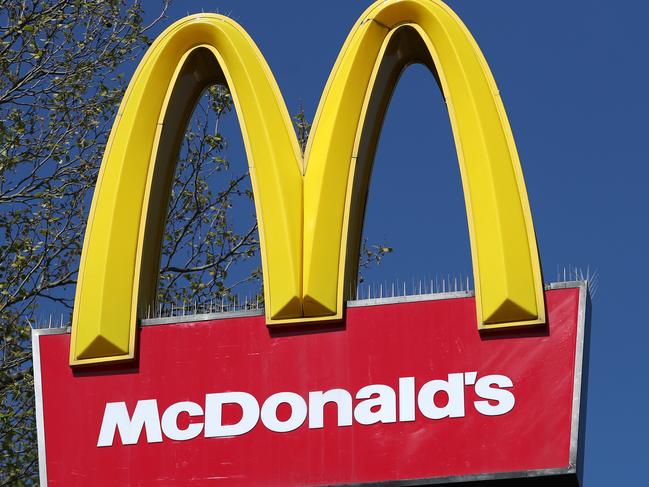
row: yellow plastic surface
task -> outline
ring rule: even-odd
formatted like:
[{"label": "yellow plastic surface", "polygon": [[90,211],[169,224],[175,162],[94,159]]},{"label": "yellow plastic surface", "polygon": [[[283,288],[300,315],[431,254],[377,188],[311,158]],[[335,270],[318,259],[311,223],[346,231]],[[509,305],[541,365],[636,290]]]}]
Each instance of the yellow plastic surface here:
[{"label": "yellow plastic surface", "polygon": [[214,82],[227,83],[232,92],[247,152],[259,224],[267,323],[274,324],[341,319],[344,295],[355,275],[367,184],[382,118],[400,71],[411,62],[422,62],[434,70],[446,99],[458,153],[468,216],[476,288],[478,325],[481,329],[538,324],[545,321],[542,280],[533,226],[520,164],[511,131],[496,85],[480,50],[464,25],[446,5],[436,0],[395,0],[375,2],[358,20],[343,47],[326,86],[311,133],[304,164],[284,102],[264,58],[246,32],[231,19],[215,14],[197,14],[174,23],[154,42],[140,64],[125,95],[107,145],[91,209],[81,261],[73,319],[70,361],[73,365],[130,359],[134,358],[136,323],[154,297],[164,219],[176,156],[186,120],[202,88]]},{"label": "yellow plastic surface", "polygon": [[[375,85],[382,87],[378,97],[388,97],[398,79],[392,72],[380,72],[391,37],[401,29],[408,28],[416,33],[426,48],[425,55],[406,42],[399,70],[412,62],[432,63],[447,103],[458,154],[468,217],[476,289],[478,322],[481,329],[542,323],[545,319],[542,280],[532,220],[523,177],[513,137],[497,87],[482,53],[466,27],[448,6],[437,0],[394,0],[376,2],[363,14],[348,36],[329,78],[313,126],[307,152],[308,167],[304,189],[304,263],[303,286],[305,316],[331,315],[340,317],[346,283],[352,278],[346,268],[356,269],[355,265],[347,262],[348,233],[357,234],[363,220],[349,217],[354,191],[367,191],[354,181],[364,123],[375,123],[365,117]],[[337,282],[322,277],[335,268],[339,270]],[[340,245],[333,245],[334,239],[339,239]],[[374,147],[364,149],[373,154]]]},{"label": "yellow plastic surface", "polygon": [[[175,166],[175,159],[162,150],[161,134],[167,122],[174,125],[182,137],[185,125],[174,120],[178,110],[169,106],[175,90],[189,89],[199,93],[204,86],[193,86],[193,78],[208,70],[212,76],[203,76],[205,86],[216,80],[226,82],[231,88],[245,143],[258,217],[268,318],[296,318],[301,316],[302,227],[302,169],[299,149],[289,116],[273,76],[254,43],[240,26],[230,19],[215,14],[199,14],[180,20],[163,32],[150,48],[136,71],[123,100],[106,149],[90,213],[81,261],[72,327],[71,365],[129,359],[134,357],[135,330],[139,310],[141,315],[153,301],[142,298],[154,296],[158,267],[149,263],[145,276],[142,272],[142,262],[151,254],[159,255],[161,232],[166,212],[148,203],[152,200],[167,201],[159,195],[169,195],[171,178],[156,176],[160,159]],[[179,78],[192,52],[198,49],[211,53],[213,63],[204,55],[196,55],[183,81]],[[177,145],[164,146],[166,152],[177,153]],[[152,226],[159,238],[147,239]],[[156,221],[151,221],[150,213],[157,213]]]}]

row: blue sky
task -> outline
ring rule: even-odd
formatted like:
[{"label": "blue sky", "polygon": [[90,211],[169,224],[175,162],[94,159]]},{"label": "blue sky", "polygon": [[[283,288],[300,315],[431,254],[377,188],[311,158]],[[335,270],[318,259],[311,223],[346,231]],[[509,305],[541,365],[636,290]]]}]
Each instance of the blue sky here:
[{"label": "blue sky", "polygon": [[[645,87],[649,86],[647,18],[649,3],[637,1],[587,1],[451,0],[447,1],[467,24],[486,56],[499,87],[513,129],[528,188],[546,282],[555,280],[558,267],[575,266],[599,271],[599,285],[593,304],[585,469],[585,486],[640,485],[646,473],[649,390],[647,386],[649,326],[646,316],[649,234],[647,227],[649,156],[647,141],[649,102]],[[471,272],[465,216],[456,157],[445,107],[431,75],[418,66],[405,72],[389,110],[376,160],[365,230],[370,242],[385,242],[396,249],[379,268],[368,271],[367,279],[379,281]],[[242,24],[258,44],[275,75],[288,106],[294,114],[301,102],[311,119],[330,70],[348,31],[370,1],[303,1],[191,0],[173,4],[164,25],[191,12],[212,11],[228,14]],[[229,158],[240,156],[240,145],[234,140]],[[159,2],[144,2],[150,15],[159,7]]]}]

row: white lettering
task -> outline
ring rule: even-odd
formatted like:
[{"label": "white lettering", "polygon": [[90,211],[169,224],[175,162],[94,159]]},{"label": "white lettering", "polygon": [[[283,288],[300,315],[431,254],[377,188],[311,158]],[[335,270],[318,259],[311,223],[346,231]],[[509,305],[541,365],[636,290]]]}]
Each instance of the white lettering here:
[{"label": "white lettering", "polygon": [[[396,395],[394,390],[386,385],[379,384],[366,386],[360,389],[355,397],[358,399],[363,399],[356,407],[354,411],[354,416],[357,422],[366,425],[374,424],[379,422],[384,423],[392,423],[396,422]],[[372,408],[379,408],[375,410]]]},{"label": "white lettering", "polygon": [[[431,380],[423,385],[418,395],[418,403],[420,411],[427,417],[431,419],[440,419],[448,417],[455,418],[465,416],[464,395],[464,374],[460,373],[448,374],[448,381],[440,380]],[[437,406],[435,402],[435,396],[442,391],[447,393],[448,397],[446,405],[442,407]]]},{"label": "white lettering", "polygon": [[[254,428],[258,421],[260,412],[258,402],[251,394],[244,392],[229,392],[225,393],[219,393],[207,394],[205,397],[205,438],[216,437],[235,436],[245,434]],[[243,413],[241,418],[236,424],[222,425],[222,410],[224,404],[238,404],[241,408]]]},{"label": "white lettering", "polygon": [[476,381],[477,377],[477,372],[468,372],[464,374],[465,378],[465,385],[474,385]]},{"label": "white lettering", "polygon": [[[261,418],[263,423],[269,430],[277,432],[287,432],[295,430],[303,424],[307,415],[307,406],[303,398],[297,394],[289,392],[282,392],[271,395],[264,403],[261,410]],[[282,402],[288,404],[291,409],[290,417],[284,421],[280,421],[277,417],[277,409]]]},{"label": "white lettering", "polygon": [[[324,428],[325,409],[328,403],[335,403],[338,427],[351,426],[354,421],[362,425],[415,421],[417,408],[424,417],[434,420],[465,417],[465,388],[473,388],[478,399],[472,402],[477,413],[487,416],[504,415],[513,409],[516,401],[513,391],[506,390],[513,387],[512,379],[504,375],[488,375],[478,379],[478,372],[448,373],[447,380],[436,379],[425,382],[417,393],[415,377],[399,377],[397,390],[385,384],[370,384],[359,389],[355,396],[343,388],[308,392],[308,404],[303,396],[292,392],[280,392],[269,396],[262,404],[252,395],[246,392],[206,393],[204,409],[196,402],[182,401],[170,405],[160,417],[157,399],[138,400],[131,416],[125,402],[106,403],[97,443],[98,447],[113,446],[118,431],[122,445],[137,445],[144,429],[146,442],[155,443],[163,441],[163,436],[176,441],[192,440],[203,433],[206,438],[231,437],[249,433],[260,420],[268,430],[280,433],[294,431],[304,424],[308,417],[308,429]],[[224,424],[224,412],[228,407],[241,409],[241,417],[232,424]],[[187,415],[181,423],[184,427],[178,425],[181,415]]]},{"label": "white lettering", "polygon": [[203,423],[191,423],[184,429],[179,429],[177,424],[178,416],[185,411],[191,417],[203,416],[203,409],[197,403],[186,401],[173,404],[166,409],[162,416],[161,424],[162,430],[167,437],[173,440],[181,441],[193,439],[199,435],[203,428]]},{"label": "white lettering", "polygon": [[132,418],[129,417],[128,411],[125,402],[115,402],[106,404],[102,423],[97,445],[99,447],[112,446],[116,429],[118,430],[123,445],[129,445],[136,444],[140,436],[143,427],[145,427],[147,443],[154,443],[162,441],[162,436],[157,403],[155,399],[141,400],[137,402]]},{"label": "white lettering", "polygon": [[352,423],[352,398],[350,393],[343,389],[333,389],[325,392],[317,391],[309,393],[309,428],[324,428],[324,408],[325,404],[331,402],[336,403],[337,407],[338,418],[337,422],[338,426],[350,426]]},{"label": "white lettering", "polygon": [[[475,391],[478,396],[486,401],[475,401],[474,405],[477,411],[484,415],[491,416],[503,415],[512,410],[515,404],[515,398],[512,392],[500,388],[507,387],[513,387],[513,383],[508,377],[501,375],[491,375],[480,378],[475,385]],[[488,400],[499,401],[497,405],[491,405]],[[492,384],[498,387],[498,388],[491,388]]]},{"label": "white lettering", "polygon": [[413,377],[399,378],[399,421],[415,421],[415,378]]}]

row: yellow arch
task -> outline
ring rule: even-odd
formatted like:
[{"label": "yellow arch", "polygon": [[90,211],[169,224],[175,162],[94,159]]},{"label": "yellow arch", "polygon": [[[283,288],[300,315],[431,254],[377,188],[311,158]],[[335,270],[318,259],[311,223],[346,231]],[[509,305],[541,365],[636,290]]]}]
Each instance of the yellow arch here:
[{"label": "yellow arch", "polygon": [[245,31],[231,19],[215,14],[197,14],[176,22],[155,41],[141,62],[129,86],[110,135],[91,208],[82,256],[73,317],[70,359],[72,365],[134,358],[137,310],[150,303],[154,295],[166,206],[177,152],[188,117],[203,87],[216,82],[227,83],[232,91],[248,157],[259,226],[268,324],[341,319],[346,277],[355,273],[367,180],[382,118],[391,92],[403,67],[413,61],[423,62],[435,70],[447,101],[459,157],[469,222],[480,328],[527,325],[545,320],[540,268],[527,196],[513,138],[493,78],[473,38],[452,11],[438,0],[394,0],[377,2],[360,17],[342,49],[326,87],[315,119],[304,166],[294,132],[278,87],[262,55]]},{"label": "yellow arch", "polygon": [[[305,199],[303,296],[305,316],[341,316],[345,285],[355,275],[367,180],[384,112],[399,74],[411,62],[423,62],[435,73],[446,99],[458,154],[466,204],[476,289],[478,325],[481,329],[542,323],[545,319],[542,279],[532,220],[523,177],[513,137],[497,87],[482,53],[466,27],[448,6],[438,0],[394,0],[374,3],[361,17],[346,40],[328,81],[312,128],[304,190]],[[329,269],[338,269],[337,279],[322,279]],[[335,238],[341,245],[331,245]]]},{"label": "yellow arch", "polygon": [[168,28],[152,45],[138,67],[122,102],[107,145],[92,204],[82,253],[72,326],[71,365],[133,358],[138,309],[150,304],[154,295],[167,200],[178,150],[187,120],[202,89],[213,82],[225,82],[230,86],[244,137],[258,217],[268,319],[296,318],[301,316],[302,198],[302,167],[298,144],[284,103],[272,74],[254,43],[240,26],[230,19],[219,15],[201,14],[182,19]]}]

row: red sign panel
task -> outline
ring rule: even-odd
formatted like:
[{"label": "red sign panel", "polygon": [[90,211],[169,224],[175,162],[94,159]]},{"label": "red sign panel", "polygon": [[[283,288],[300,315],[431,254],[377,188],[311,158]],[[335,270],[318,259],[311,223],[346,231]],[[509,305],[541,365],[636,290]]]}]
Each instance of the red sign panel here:
[{"label": "red sign panel", "polygon": [[34,340],[42,483],[52,486],[149,485],[202,485],[218,480],[224,485],[269,486],[339,485],[422,479],[421,483],[554,474],[573,475],[576,469],[585,302],[584,286],[547,291],[548,327],[502,335],[481,335],[476,331],[474,298],[434,299],[348,308],[343,326],[268,329],[262,315],[144,327],[140,328],[138,362],[127,366],[107,366],[75,371],[68,366],[70,334],[36,330]]}]

